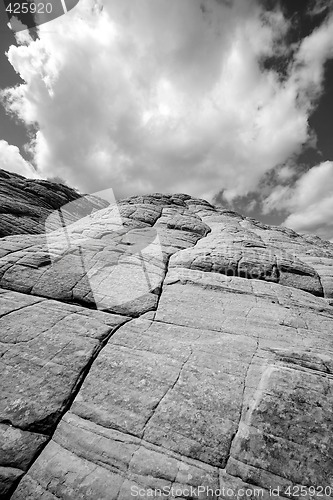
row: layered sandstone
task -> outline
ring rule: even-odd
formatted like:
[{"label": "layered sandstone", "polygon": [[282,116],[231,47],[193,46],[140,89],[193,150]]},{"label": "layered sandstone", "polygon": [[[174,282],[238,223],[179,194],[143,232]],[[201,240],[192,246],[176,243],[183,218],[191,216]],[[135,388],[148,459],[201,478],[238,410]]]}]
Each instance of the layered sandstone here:
[{"label": "layered sandstone", "polygon": [[124,199],[116,206],[107,206],[44,234],[3,237],[0,241],[0,321],[2,377],[0,467],[0,486],[3,498],[24,499],[89,499],[128,500],[134,496],[152,499],[152,492],[170,492],[162,498],[230,498],[230,491],[240,498],[241,489],[261,489],[264,498],[270,498],[272,487],[284,498],[298,485],[316,488],[314,496],[320,496],[322,486],[326,497],[333,497],[333,342],[333,310],[329,303],[332,296],[333,245],[311,237],[303,237],[283,227],[271,227],[186,195],[154,195]]},{"label": "layered sandstone", "polygon": [[[52,212],[67,204],[76,200],[77,202],[75,206],[81,214],[84,210],[88,214],[95,210],[109,205],[103,200],[88,196],[83,197],[76,191],[64,185],[44,180],[37,180],[27,179],[21,175],[5,171],[0,168],[0,237],[19,234],[39,234],[45,232],[45,221]],[[67,211],[66,215],[73,221],[77,219],[78,213]]]}]

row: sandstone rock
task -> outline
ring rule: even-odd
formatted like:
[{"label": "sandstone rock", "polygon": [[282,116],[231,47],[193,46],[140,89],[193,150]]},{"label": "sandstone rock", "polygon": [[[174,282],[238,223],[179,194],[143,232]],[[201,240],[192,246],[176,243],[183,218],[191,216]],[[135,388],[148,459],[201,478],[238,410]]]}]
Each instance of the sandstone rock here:
[{"label": "sandstone rock", "polygon": [[47,217],[55,210],[72,201],[77,200],[76,206],[81,214],[73,213],[66,214],[74,221],[83,213],[88,214],[94,210],[98,210],[107,206],[106,202],[97,198],[90,196],[82,198],[75,190],[64,185],[42,180],[35,180],[27,179],[15,173],[10,173],[0,169],[0,237],[19,234],[33,234],[44,233],[45,229],[44,224]]},{"label": "sandstone rock", "polygon": [[[333,248],[333,244],[327,241],[324,241],[317,237],[306,235],[299,235],[290,229],[279,227],[271,227],[248,218],[246,218],[241,223],[242,226],[250,229],[262,238],[265,243],[283,245],[292,259],[297,258],[314,269],[318,273],[325,297],[333,298],[333,275],[332,270]],[[295,272],[291,268],[291,273]]]},{"label": "sandstone rock", "polygon": [[331,305],[332,245],[315,238],[301,236],[287,229],[270,227],[186,195],[152,195],[123,199],[118,205],[120,219],[115,216],[114,207],[107,207],[48,234],[3,237],[0,241],[0,359],[3,369],[0,415],[0,485],[2,497],[17,500],[92,499],[125,500],[132,498],[243,498],[333,498],[333,310]]},{"label": "sandstone rock", "polygon": [[[2,257],[0,257],[0,286],[11,290],[73,302],[117,313],[136,316],[155,307],[158,300],[158,295],[166,270],[166,265],[171,254],[193,245],[210,231],[209,227],[197,216],[169,200],[169,205],[179,208],[161,208],[161,199],[157,198],[156,203],[146,204],[134,204],[133,198],[129,205],[120,205],[119,212],[115,214],[114,207],[107,207],[69,225],[65,230],[59,229],[50,234],[30,237],[22,244],[22,238],[10,237],[2,239]],[[118,219],[119,214],[121,218],[121,226]],[[131,251],[131,247],[140,248]],[[143,243],[137,243],[141,239]]]},{"label": "sandstone rock", "polygon": [[[60,303],[10,291],[0,290],[0,358],[2,379],[1,384],[0,419],[0,491],[5,492],[23,471],[27,470],[31,462],[49,438],[62,414],[66,409],[78,388],[87,368],[117,326],[125,322],[128,318],[96,311],[89,311],[73,305]],[[8,478],[8,468],[17,472]]]}]

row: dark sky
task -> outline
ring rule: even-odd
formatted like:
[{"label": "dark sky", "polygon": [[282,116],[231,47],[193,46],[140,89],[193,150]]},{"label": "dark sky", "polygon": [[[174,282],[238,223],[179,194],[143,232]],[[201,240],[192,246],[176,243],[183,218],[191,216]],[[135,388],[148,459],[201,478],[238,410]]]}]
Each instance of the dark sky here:
[{"label": "dark sky", "polygon": [[[16,44],[15,38],[13,32],[8,28],[7,24],[8,20],[3,1],[0,0],[0,88],[5,88],[9,86],[13,86],[18,84],[22,81],[9,63],[5,54],[11,44]],[[16,145],[21,148],[27,141],[27,133],[25,127],[16,122],[14,119],[7,116],[3,106],[0,105],[0,138],[5,140],[10,144]],[[24,153],[23,148],[20,153]]]},{"label": "dark sky", "polygon": [[[333,128],[333,61],[329,60],[326,64],[325,71],[325,90],[319,101],[319,104],[310,117],[309,122],[310,127],[314,129],[317,135],[317,148],[322,154],[321,160],[333,159],[333,143],[331,135]],[[329,1],[322,2],[323,10],[316,15],[311,16],[306,14],[310,7],[316,5],[315,1],[293,0],[282,0],[281,4],[286,16],[292,20],[293,28],[290,33],[290,43],[297,42],[309,35],[322,23],[329,12],[329,8],[333,4]],[[300,157],[300,161],[312,163],[318,160],[318,154],[309,151]]]}]

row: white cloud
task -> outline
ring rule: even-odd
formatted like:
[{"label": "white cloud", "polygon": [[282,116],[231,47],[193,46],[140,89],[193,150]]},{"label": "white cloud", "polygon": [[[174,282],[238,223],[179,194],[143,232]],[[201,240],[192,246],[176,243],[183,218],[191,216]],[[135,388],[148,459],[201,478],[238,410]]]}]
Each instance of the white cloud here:
[{"label": "white cloud", "polygon": [[28,124],[37,124],[39,131],[31,148],[39,170],[44,177],[60,176],[85,192],[112,186],[117,196],[150,191],[181,191],[210,198],[222,187],[229,199],[255,190],[263,174],[284,162],[313,137],[308,129],[309,112],[321,90],[324,60],[332,56],[333,22],[328,23],[301,44],[287,80],[282,83],[275,71],[263,71],[258,63],[261,57],[282,52],[277,42],[289,27],[280,12],[272,12],[265,17],[255,0],[235,0],[232,7],[227,7],[224,2],[212,0],[108,0],[103,7],[92,0],[82,0],[67,15],[40,27],[40,39],[11,47],[8,54],[10,62],[26,83],[6,92],[7,106]]},{"label": "white cloud", "polygon": [[322,90],[324,71],[324,64],[328,58],[333,58],[333,16],[331,16],[328,22],[324,23],[321,27],[316,29],[312,34],[303,40],[297,53],[295,58],[294,65],[295,69],[291,76],[291,82],[298,87],[301,94],[301,100],[305,107],[308,99],[308,105],[311,105],[313,99],[317,98]]},{"label": "white cloud", "polygon": [[14,172],[29,178],[38,178],[40,177],[35,171],[29,162],[26,161],[21,155],[18,147],[8,144],[8,142],[4,140],[0,140],[0,168],[10,172]]},{"label": "white cloud", "polygon": [[290,213],[282,224],[302,233],[312,233],[329,240],[333,238],[333,162],[327,161],[312,168],[300,177],[293,187],[279,186],[275,189],[265,201],[266,212],[273,209],[286,210]]}]

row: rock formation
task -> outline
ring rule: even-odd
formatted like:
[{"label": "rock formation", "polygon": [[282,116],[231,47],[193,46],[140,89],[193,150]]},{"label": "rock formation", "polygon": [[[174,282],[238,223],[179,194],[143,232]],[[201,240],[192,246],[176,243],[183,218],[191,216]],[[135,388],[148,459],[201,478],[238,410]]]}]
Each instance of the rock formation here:
[{"label": "rock formation", "polygon": [[[27,179],[20,175],[4,171],[0,169],[0,237],[18,234],[37,234],[45,232],[45,220],[53,211],[77,199],[75,207],[80,209],[80,215],[85,210],[87,214],[96,209],[104,208],[108,204],[103,201],[91,196],[87,196],[83,197],[74,190],[64,185],[42,180],[37,180]],[[69,213],[65,214],[73,221],[77,219],[77,213]]]},{"label": "rock formation", "polygon": [[[333,245],[314,237],[305,237],[283,227],[272,227],[184,194],[168,195],[156,194],[125,199],[116,206],[97,206],[82,218],[79,212],[64,228],[58,225],[43,197],[38,217],[39,230],[18,230],[18,219],[3,215],[7,229],[0,241],[0,360],[2,369],[0,415],[0,497],[18,500],[128,500],[132,498],[239,498],[246,496],[268,498],[279,497],[333,498]],[[13,215],[16,204],[23,208],[27,199],[16,188],[16,178],[7,178],[6,190],[13,181],[14,202],[2,203],[2,211]],[[53,223],[48,234],[39,229],[48,217]],[[39,189],[41,181],[29,181],[31,190]],[[70,205],[62,208],[65,215],[74,213]],[[76,202],[67,191],[67,202]]]}]

